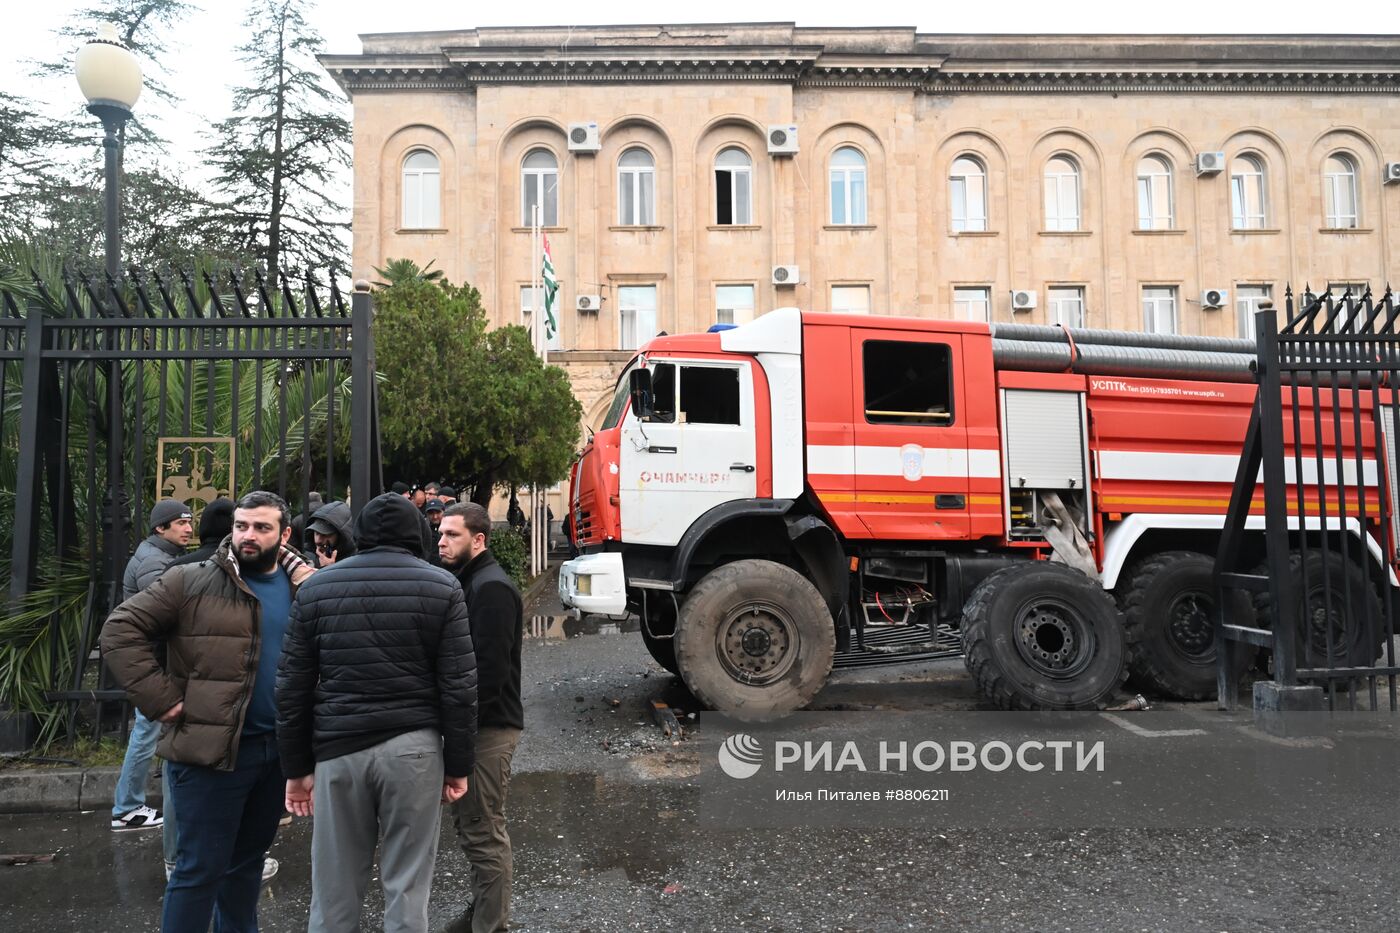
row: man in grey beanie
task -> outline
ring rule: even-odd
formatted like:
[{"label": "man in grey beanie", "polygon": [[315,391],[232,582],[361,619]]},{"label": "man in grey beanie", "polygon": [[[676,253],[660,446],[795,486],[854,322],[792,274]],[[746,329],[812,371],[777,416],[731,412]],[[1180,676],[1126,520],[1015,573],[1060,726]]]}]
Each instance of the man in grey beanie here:
[{"label": "man in grey beanie", "polygon": [[[150,534],[137,548],[126,568],[123,580],[123,601],[152,584],[173,561],[184,553],[193,533],[192,512],[186,504],[173,499],[162,499],[150,511],[148,526]],[[149,719],[137,710],[114,796],[111,818],[112,831],[121,831],[158,828],[163,824],[162,813],[145,805],[146,785],[160,730],[160,723]]]}]

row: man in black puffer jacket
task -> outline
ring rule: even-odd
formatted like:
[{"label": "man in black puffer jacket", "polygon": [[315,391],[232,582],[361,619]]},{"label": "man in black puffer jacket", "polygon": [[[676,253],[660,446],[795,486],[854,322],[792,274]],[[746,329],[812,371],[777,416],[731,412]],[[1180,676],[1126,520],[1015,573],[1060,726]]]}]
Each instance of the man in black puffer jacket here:
[{"label": "man in black puffer jacket", "polygon": [[313,813],[311,932],[358,929],[361,893],[368,880],[378,836],[383,839],[380,863],[387,929],[426,932],[428,899],[439,834],[440,804],[461,798],[473,768],[477,710],[476,665],[463,591],[452,574],[423,562],[424,522],[416,507],[399,495],[385,494],[367,503],[354,524],[359,553],[317,572],[296,595],[277,678],[278,740],[287,786],[287,807],[298,816]]}]

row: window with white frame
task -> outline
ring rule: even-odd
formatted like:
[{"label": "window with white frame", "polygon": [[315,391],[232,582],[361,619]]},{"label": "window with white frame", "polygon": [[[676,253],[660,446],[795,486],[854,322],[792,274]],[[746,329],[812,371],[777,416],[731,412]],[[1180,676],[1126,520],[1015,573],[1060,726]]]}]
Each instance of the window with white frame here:
[{"label": "window with white frame", "polygon": [[1046,163],[1044,178],[1045,212],[1045,230],[1050,231],[1076,231],[1081,229],[1080,176],[1078,165],[1068,156],[1058,154]]},{"label": "window with white frame", "polygon": [[1173,286],[1143,286],[1142,293],[1144,329],[1147,333],[1163,334],[1175,334],[1177,330],[1177,288]]},{"label": "window with white frame", "polygon": [[[535,323],[534,314],[537,309],[543,314],[544,308],[543,289],[529,286],[520,286],[520,299],[522,315],[524,325],[533,336]],[[554,314],[556,324],[554,334],[546,339],[546,349],[551,350],[563,350],[561,330],[562,323],[560,309],[562,292],[556,292]]]},{"label": "window with white frame", "polygon": [[1255,315],[1260,309],[1261,304],[1271,299],[1271,286],[1266,284],[1240,284],[1235,287],[1235,305],[1239,321],[1239,333],[1241,337],[1251,340],[1256,339]]},{"label": "window with white frame", "polygon": [[657,331],[657,287],[653,285],[636,285],[618,287],[619,326],[621,349],[636,349],[653,337]]},{"label": "window with white frame", "polygon": [[1233,160],[1231,170],[1232,225],[1234,229],[1264,229],[1266,222],[1266,191],[1264,163],[1258,156],[1251,154],[1241,154]]},{"label": "window with white frame", "polygon": [[717,285],[715,291],[716,323],[731,324],[744,324],[752,321],[754,313],[755,288],[751,283],[740,285]]},{"label": "window with white frame", "polygon": [[1332,229],[1353,229],[1359,226],[1358,213],[1357,163],[1349,154],[1339,152],[1328,156],[1323,173],[1326,226]]},{"label": "window with white frame", "polygon": [[990,322],[991,318],[990,287],[955,287],[953,291],[953,303],[954,317],[959,320],[982,322]]},{"label": "window with white frame", "polygon": [[431,152],[424,150],[415,150],[404,159],[402,171],[402,226],[407,229],[433,229],[441,227],[440,195],[440,166],[438,158]]},{"label": "window with white frame", "polygon": [[974,157],[965,155],[954,160],[950,174],[951,225],[953,232],[975,232],[986,231],[988,227],[986,170],[982,162]]},{"label": "window with white frame", "polygon": [[655,162],[651,152],[635,146],[623,152],[618,162],[618,224],[624,226],[649,226],[655,224]]},{"label": "window with white frame", "polygon": [[533,207],[541,207],[540,226],[551,227],[558,225],[558,163],[553,153],[544,149],[534,149],[528,153],[523,161],[521,170],[522,200],[522,226],[530,226],[533,222]]},{"label": "window with white frame", "polygon": [[1349,292],[1352,298],[1358,300],[1366,293],[1369,284],[1364,281],[1328,281],[1329,290],[1335,301],[1339,301]]},{"label": "window with white frame", "polygon": [[831,289],[831,311],[835,313],[864,314],[870,314],[870,287],[866,285],[834,285]]},{"label": "window with white frame", "polygon": [[752,160],[746,152],[736,147],[731,147],[722,150],[717,156],[715,165],[716,207],[716,225],[747,225],[752,223]]},{"label": "window with white frame", "polygon": [[1140,159],[1137,168],[1138,214],[1138,230],[1173,230],[1173,212],[1172,165],[1163,155],[1149,154]]},{"label": "window with white frame", "polygon": [[848,146],[839,148],[832,155],[829,175],[831,224],[836,225],[864,225],[867,220],[866,195],[866,159],[857,149]]},{"label": "window with white frame", "polygon": [[1048,289],[1050,323],[1061,325],[1068,328],[1084,328],[1085,312],[1084,287],[1076,286],[1057,286]]}]

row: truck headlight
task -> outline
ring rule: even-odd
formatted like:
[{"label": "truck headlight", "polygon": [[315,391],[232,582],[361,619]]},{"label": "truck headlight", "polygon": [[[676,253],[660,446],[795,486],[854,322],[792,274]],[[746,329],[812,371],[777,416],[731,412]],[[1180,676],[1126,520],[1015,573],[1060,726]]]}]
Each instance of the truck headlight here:
[{"label": "truck headlight", "polygon": [[578,595],[585,596],[591,595],[591,574],[580,574],[576,576],[576,590]]}]

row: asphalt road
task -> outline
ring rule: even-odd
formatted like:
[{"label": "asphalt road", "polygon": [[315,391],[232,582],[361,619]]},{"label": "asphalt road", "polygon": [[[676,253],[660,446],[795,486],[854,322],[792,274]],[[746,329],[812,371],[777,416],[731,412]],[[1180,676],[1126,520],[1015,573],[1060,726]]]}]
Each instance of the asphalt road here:
[{"label": "asphalt road", "polygon": [[[716,930],[1256,931],[1393,930],[1400,846],[1394,830],[1055,830],[1051,831],[860,829],[715,830],[696,817],[696,756],[684,741],[674,746],[645,717],[650,700],[662,698],[685,713],[694,707],[684,688],[652,663],[637,636],[615,628],[540,620],[524,654],[527,731],[517,754],[509,815],[515,850],[515,929],[537,931]],[[158,833],[111,834],[103,812],[0,818],[0,852],[58,852],[53,864],[0,868],[0,931],[125,931],[157,928],[163,883]],[[975,709],[978,700],[958,661],[839,675],[815,704],[829,708]],[[304,930],[310,894],[309,821],[299,819],[282,832],[273,850],[282,870],[266,888],[260,914],[264,931]],[[455,846],[449,819],[444,825],[431,905],[435,929],[453,917],[463,902],[467,866]],[[364,929],[376,929],[381,900],[373,890],[365,907]]]}]

